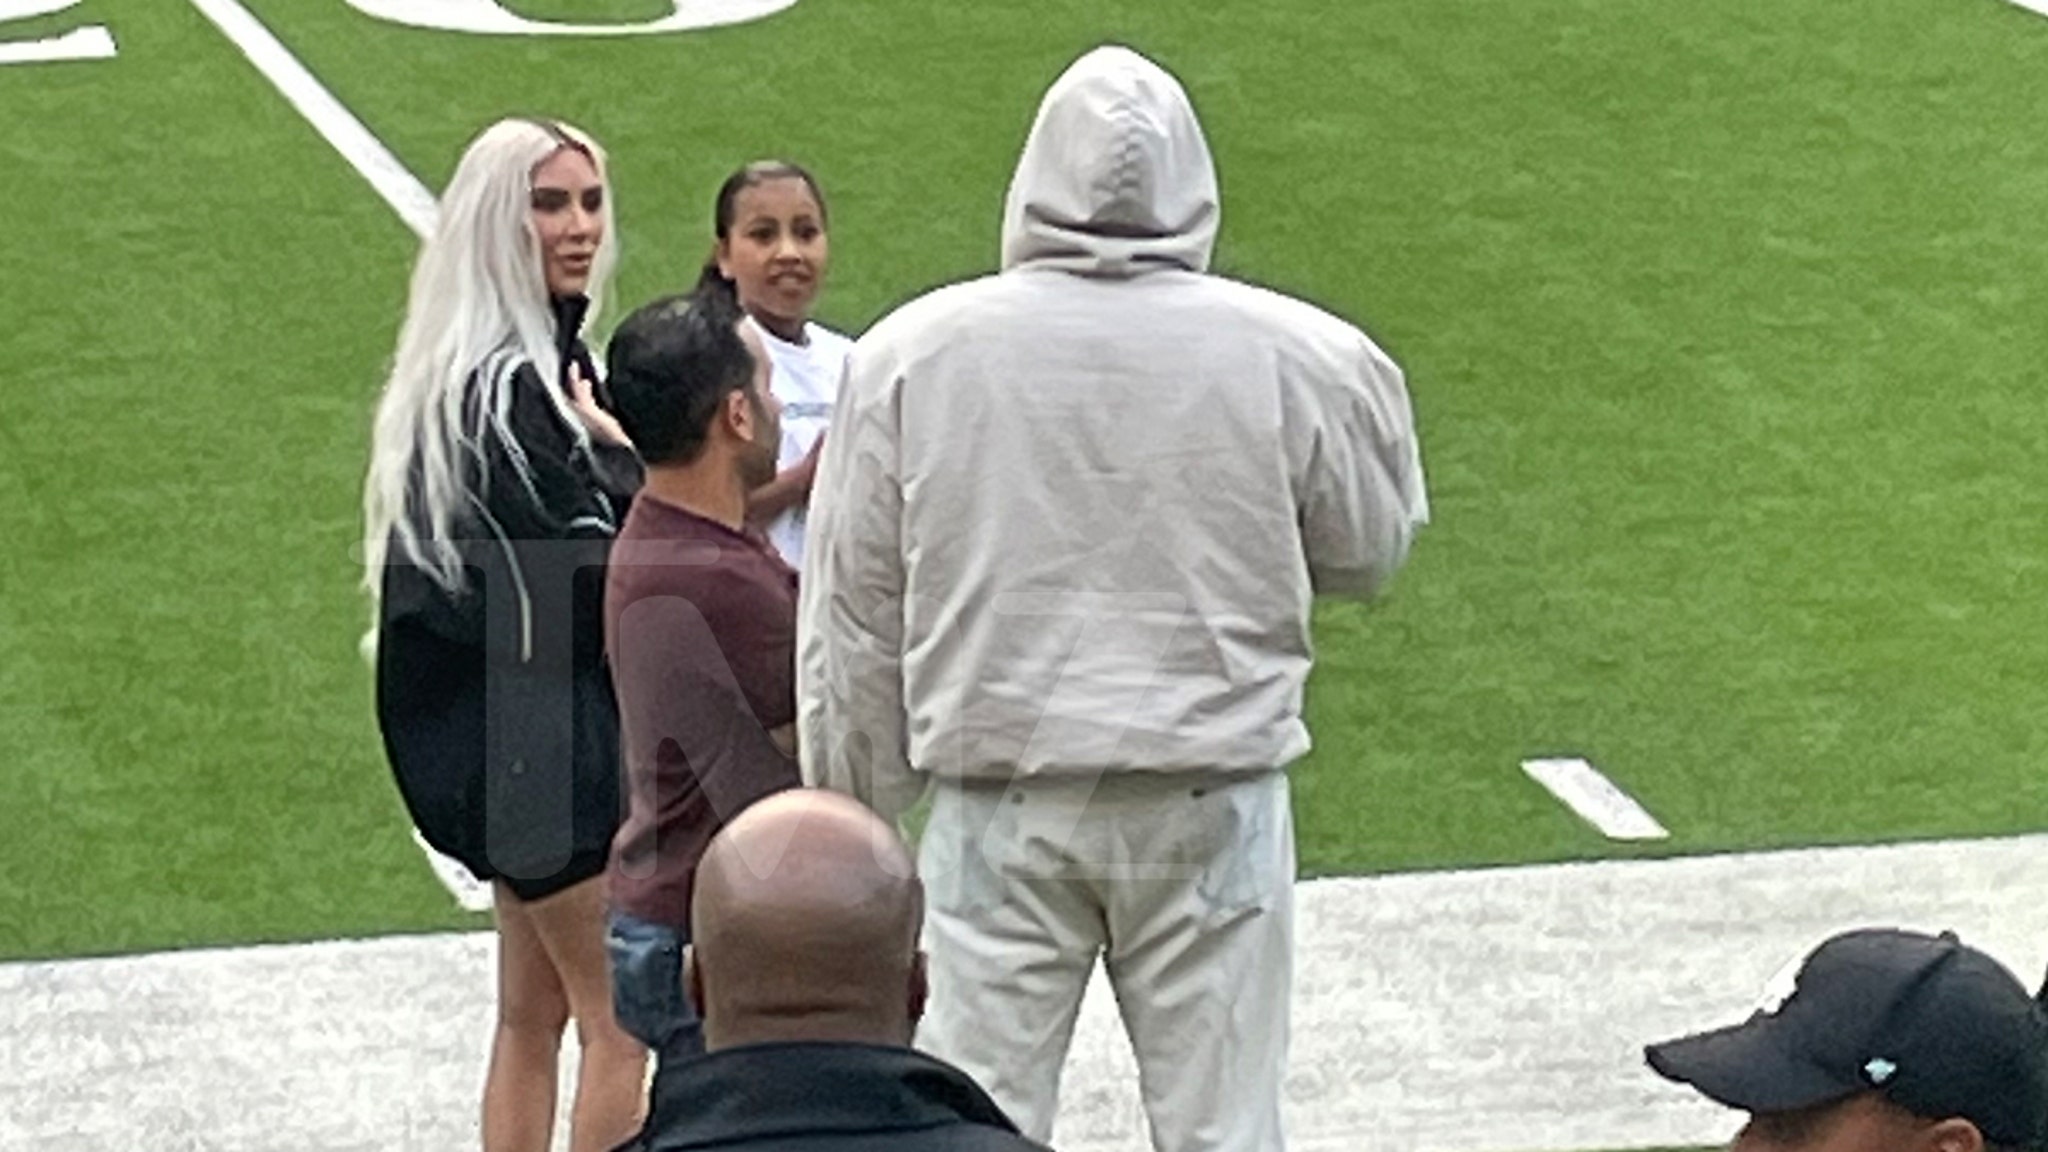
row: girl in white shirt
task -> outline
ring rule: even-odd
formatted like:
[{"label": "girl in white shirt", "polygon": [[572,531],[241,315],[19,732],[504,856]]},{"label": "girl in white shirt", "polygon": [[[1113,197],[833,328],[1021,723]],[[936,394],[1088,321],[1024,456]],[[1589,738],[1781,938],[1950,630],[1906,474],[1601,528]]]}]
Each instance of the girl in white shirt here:
[{"label": "girl in white shirt", "polygon": [[793,567],[802,568],[807,506],[821,443],[835,404],[851,339],[809,319],[829,263],[828,217],[823,194],[809,171],[789,162],[766,160],[750,163],[728,177],[719,190],[715,208],[716,246],[704,273],[731,281],[751,322],[760,330],[772,362],[770,389],[783,403],[782,438],[776,478],[751,494],[749,515]]}]

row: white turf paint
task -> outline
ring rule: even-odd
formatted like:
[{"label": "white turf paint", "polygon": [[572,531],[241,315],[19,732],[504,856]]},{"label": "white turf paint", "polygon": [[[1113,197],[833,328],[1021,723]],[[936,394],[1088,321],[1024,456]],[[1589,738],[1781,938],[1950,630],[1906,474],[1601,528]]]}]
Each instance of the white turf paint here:
[{"label": "white turf paint", "polygon": [[350,7],[370,17],[414,27],[492,35],[560,36],[635,36],[701,29],[758,20],[793,6],[798,0],[671,0],[669,16],[639,23],[569,24],[530,20],[508,10],[500,0],[347,0]]},{"label": "white turf paint", "polygon": [[433,230],[438,215],[435,198],[418,179],[271,34],[238,0],[191,0],[193,6],[213,22],[332,146],[370,183],[415,233],[423,238]]},{"label": "white turf paint", "polygon": [[472,913],[490,912],[494,903],[493,891],[489,883],[479,879],[462,863],[441,853],[428,843],[421,832],[416,827],[412,833],[413,840],[424,854],[435,877],[454,899],[459,908]]},{"label": "white turf paint", "polygon": [[[1642,1043],[1744,1018],[1773,973],[1836,930],[1873,923],[1956,930],[2036,983],[2048,958],[2048,904],[2038,894],[2048,835],[2030,837],[1314,881],[1300,886],[1298,982],[1288,1113],[1294,1152],[1527,1152],[1721,1144],[1733,1129],[1731,1117],[1643,1069]],[[491,1020],[491,937],[465,934],[0,966],[0,1147],[55,1152],[205,1149],[209,1152],[447,1152],[475,1147],[476,1103]],[[1065,1152],[1142,1152],[1145,1146],[1132,1062],[1099,979],[1080,1017],[1055,1145]]]},{"label": "white turf paint", "polygon": [[[117,56],[116,43],[105,26],[93,25],[74,29],[62,35],[30,40],[0,40],[0,65],[112,59]],[[80,0],[0,0],[0,24],[55,14],[77,5]]]},{"label": "white turf paint", "polygon": [[1632,797],[1585,759],[1533,759],[1522,762],[1522,770],[1604,835],[1613,840],[1657,840],[1669,838],[1669,832]]},{"label": "white turf paint", "polygon": [[90,26],[77,29],[58,37],[34,41],[0,43],[0,65],[112,59],[118,55],[116,42],[105,26]]}]

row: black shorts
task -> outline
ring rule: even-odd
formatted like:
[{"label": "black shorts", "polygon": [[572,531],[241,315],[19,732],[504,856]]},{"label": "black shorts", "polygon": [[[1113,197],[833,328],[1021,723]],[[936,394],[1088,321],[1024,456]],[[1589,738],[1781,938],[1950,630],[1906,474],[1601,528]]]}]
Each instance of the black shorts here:
[{"label": "black shorts", "polygon": [[394,762],[394,774],[416,828],[434,849],[459,862],[480,880],[501,882],[523,901],[541,900],[605,872],[617,821],[606,817],[616,809],[618,790],[592,772],[575,782],[573,802],[524,816],[501,809],[486,819],[488,785],[479,769],[466,770],[449,764],[423,765],[412,759],[404,769]]},{"label": "black shorts", "polygon": [[579,669],[556,684],[539,684],[528,696],[533,705],[508,717],[499,731],[487,732],[480,656],[421,636],[387,636],[379,667],[378,718],[393,776],[413,822],[428,843],[485,881],[501,881],[522,901],[540,900],[603,873],[620,820],[619,751],[615,700],[603,666]]},{"label": "black shorts", "polygon": [[577,853],[559,870],[547,876],[535,878],[524,878],[490,872],[486,861],[483,871],[467,860],[462,862],[479,880],[500,882],[522,902],[532,902],[542,900],[603,874],[607,868],[609,853],[601,851]]}]

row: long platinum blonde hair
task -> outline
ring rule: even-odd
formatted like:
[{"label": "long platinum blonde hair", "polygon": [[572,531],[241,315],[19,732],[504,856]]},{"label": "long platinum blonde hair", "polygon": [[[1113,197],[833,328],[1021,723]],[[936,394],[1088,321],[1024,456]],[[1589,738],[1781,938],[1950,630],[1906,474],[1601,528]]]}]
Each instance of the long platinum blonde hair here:
[{"label": "long platinum blonde hair", "polygon": [[[412,276],[407,310],[375,419],[371,457],[364,492],[364,584],[374,601],[380,594],[388,544],[394,537],[405,558],[446,588],[457,589],[465,578],[454,533],[457,511],[470,499],[464,483],[464,453],[477,453],[486,431],[496,434],[523,473],[527,462],[508,425],[513,375],[526,362],[550,385],[545,391],[573,436],[586,441],[589,433],[554,384],[561,370],[543,261],[530,210],[533,170],[565,146],[585,150],[607,188],[602,211],[603,236],[593,258],[586,323],[595,323],[616,262],[617,246],[605,153],[588,135],[566,124],[507,118],[487,128],[468,146],[440,202],[439,224],[423,244]],[[476,395],[468,396],[470,376],[476,376]]]}]

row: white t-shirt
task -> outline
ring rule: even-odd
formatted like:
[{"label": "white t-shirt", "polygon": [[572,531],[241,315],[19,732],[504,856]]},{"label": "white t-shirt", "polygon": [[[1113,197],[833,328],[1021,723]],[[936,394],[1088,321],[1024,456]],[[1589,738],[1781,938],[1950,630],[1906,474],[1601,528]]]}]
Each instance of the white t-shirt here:
[{"label": "white t-shirt", "polygon": [[[805,458],[829,424],[852,341],[843,335],[809,321],[804,327],[805,344],[793,344],[756,325],[772,360],[771,391],[783,403],[779,470],[793,467]],[[767,526],[766,534],[788,563],[801,571],[808,507],[801,505],[784,511]]]}]

